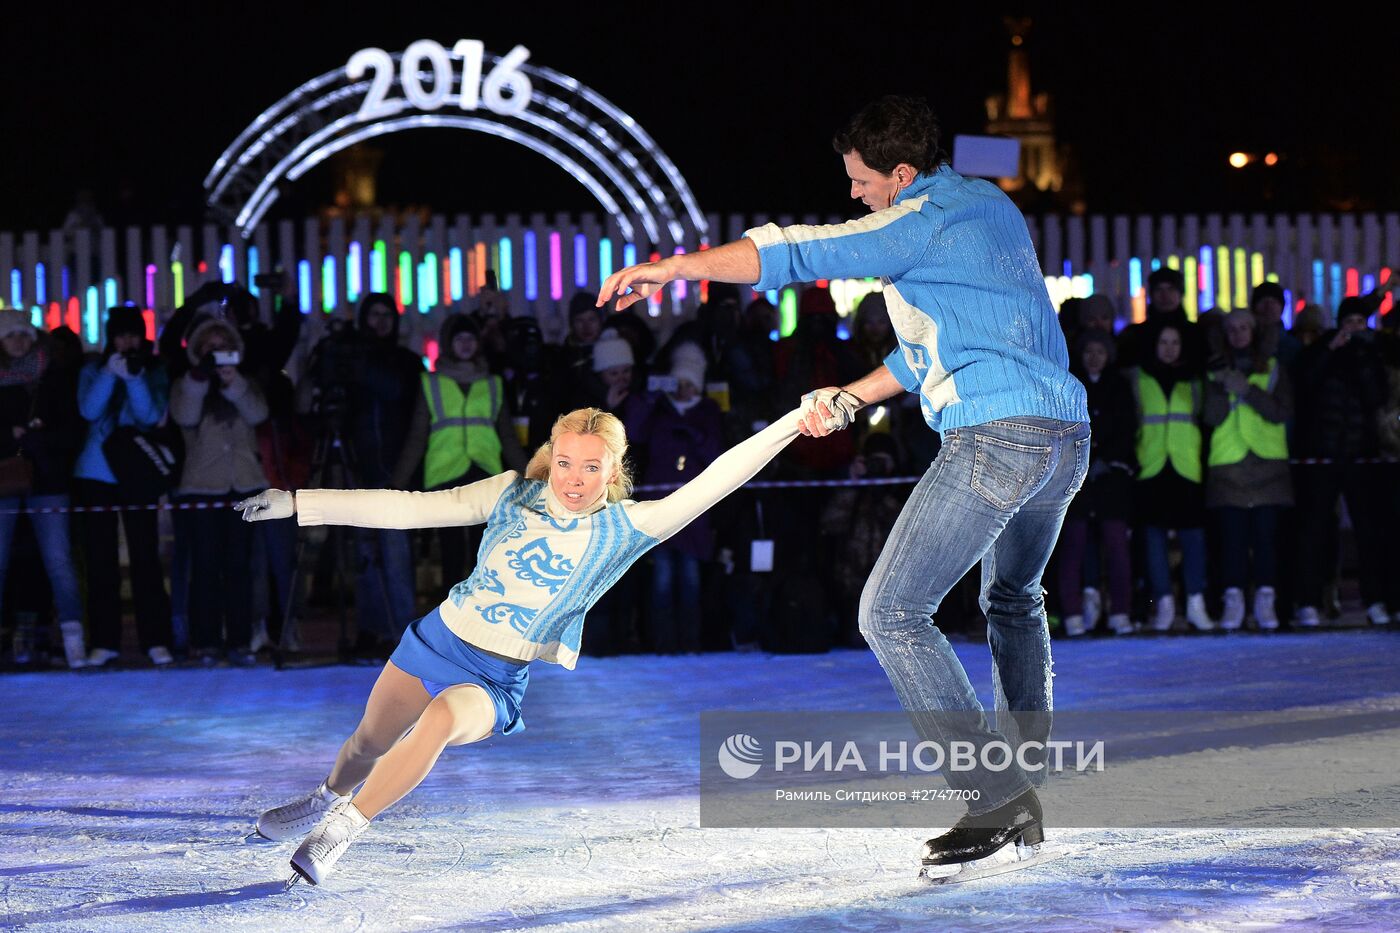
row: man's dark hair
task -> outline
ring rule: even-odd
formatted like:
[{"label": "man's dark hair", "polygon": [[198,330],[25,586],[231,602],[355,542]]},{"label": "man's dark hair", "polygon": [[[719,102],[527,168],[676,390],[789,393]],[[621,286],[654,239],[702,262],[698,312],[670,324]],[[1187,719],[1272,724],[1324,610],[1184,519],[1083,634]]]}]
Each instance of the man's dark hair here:
[{"label": "man's dark hair", "polygon": [[931,171],[947,158],[939,147],[939,128],[932,110],[926,101],[920,98],[889,95],[875,100],[860,110],[832,140],[837,153],[844,155],[856,150],[865,165],[887,176],[901,163],[909,163],[922,174]]}]

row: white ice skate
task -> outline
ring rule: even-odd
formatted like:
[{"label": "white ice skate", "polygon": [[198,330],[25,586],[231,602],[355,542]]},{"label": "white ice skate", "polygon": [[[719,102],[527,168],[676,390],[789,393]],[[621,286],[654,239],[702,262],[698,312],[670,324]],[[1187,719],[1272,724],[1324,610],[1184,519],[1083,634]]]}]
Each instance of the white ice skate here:
[{"label": "white ice skate", "polygon": [[296,883],[298,877],[314,885],[318,885],[333,872],[335,864],[354,840],[368,828],[369,822],[347,797],[335,806],[325,818],[299,846],[289,862],[295,874],[288,882],[289,886]]},{"label": "white ice skate", "polygon": [[352,799],[347,795],[339,795],[330,789],[324,780],[312,794],[264,812],[256,822],[255,833],[265,839],[276,841],[303,836],[315,827],[337,805]]}]

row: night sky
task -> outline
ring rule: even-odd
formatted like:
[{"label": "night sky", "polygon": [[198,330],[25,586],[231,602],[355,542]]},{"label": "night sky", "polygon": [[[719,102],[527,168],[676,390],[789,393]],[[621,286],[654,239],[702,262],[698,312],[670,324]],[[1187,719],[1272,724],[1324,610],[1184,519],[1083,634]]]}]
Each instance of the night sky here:
[{"label": "night sky", "polygon": [[[985,96],[1004,89],[1007,37],[999,15],[983,4],[903,5],[848,4],[844,15],[814,15],[809,4],[724,4],[712,13],[654,13],[659,4],[501,4],[519,11],[506,17],[463,2],[452,12],[398,13],[393,2],[347,14],[346,6],[238,4],[183,5],[44,6],[44,13],[5,12],[1,230],[43,229],[60,224],[80,188],[91,189],[108,223],[194,222],[203,216],[202,179],[218,154],[264,107],[368,45],[399,51],[414,39],[480,38],[498,55],[520,42],[532,50],[531,61],[575,76],[633,115],[680,167],[705,211],[856,214],[829,137],[853,110],[881,92],[920,93],[932,102],[948,134],[983,131]],[[1053,94],[1059,139],[1074,148],[1090,212],[1393,210],[1400,206],[1400,174],[1394,170],[1400,124],[1395,31],[1378,20],[1328,4],[1329,21],[1287,10],[1274,20],[1219,4],[1188,13],[1182,5],[1114,5],[1106,16],[1082,4],[1004,6],[1036,18],[1029,42],[1034,88]],[[598,210],[585,190],[558,168],[518,146],[466,132],[439,129],[401,133],[385,141],[379,201],[449,212]],[[283,197],[278,210],[299,215],[329,198],[329,172],[321,166]],[[1280,167],[1231,170],[1225,158],[1236,149],[1283,154]]]}]

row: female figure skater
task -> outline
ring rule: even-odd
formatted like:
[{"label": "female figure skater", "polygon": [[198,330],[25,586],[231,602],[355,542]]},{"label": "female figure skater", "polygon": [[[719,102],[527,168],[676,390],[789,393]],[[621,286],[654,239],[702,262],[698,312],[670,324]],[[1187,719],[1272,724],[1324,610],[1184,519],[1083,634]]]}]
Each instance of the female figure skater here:
[{"label": "female figure skater", "polygon": [[435,609],[410,625],[371,691],[363,719],[343,745],[329,775],[311,795],[261,814],[256,832],[277,841],[311,831],[290,860],[296,876],[318,885],[371,820],[422,782],[446,746],[473,743],[498,732],[507,736],[525,727],[519,710],[528,679],[528,662],[538,659],[575,667],[585,613],[631,564],[753,476],[797,436],[802,411],[793,411],[717,458],[705,471],[664,499],[636,502],[626,498],[632,485],[625,460],[627,441],[620,419],[592,408],[573,411],[555,421],[549,440],[532,457],[523,476],[513,471],[437,493],[378,490],[269,490],[234,505],[248,522],[297,516],[300,525],[330,524],[401,529],[486,524],[475,570]]}]

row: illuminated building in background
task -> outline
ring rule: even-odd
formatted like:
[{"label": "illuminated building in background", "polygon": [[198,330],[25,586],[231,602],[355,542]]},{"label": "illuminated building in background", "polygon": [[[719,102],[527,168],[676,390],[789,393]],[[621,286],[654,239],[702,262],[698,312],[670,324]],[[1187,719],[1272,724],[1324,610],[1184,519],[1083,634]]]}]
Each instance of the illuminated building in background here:
[{"label": "illuminated building in background", "polygon": [[1052,100],[1047,92],[1033,93],[1027,44],[1032,22],[1030,17],[1006,17],[1002,18],[1010,37],[1007,68],[1007,88],[1005,93],[986,98],[986,134],[1016,139],[1020,145],[1018,177],[998,180],[998,184],[1024,209],[1067,208],[1077,213],[1083,210],[1082,198],[1074,182],[1067,183],[1068,150],[1056,143]]}]

